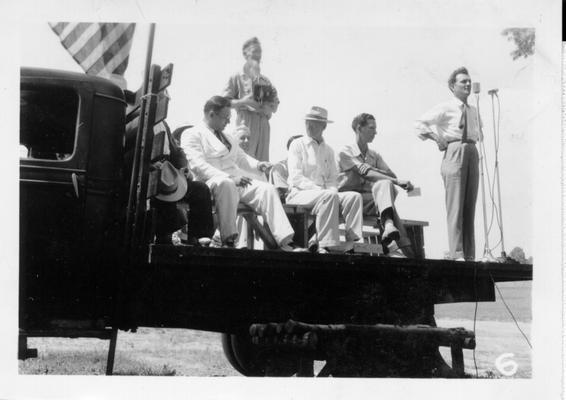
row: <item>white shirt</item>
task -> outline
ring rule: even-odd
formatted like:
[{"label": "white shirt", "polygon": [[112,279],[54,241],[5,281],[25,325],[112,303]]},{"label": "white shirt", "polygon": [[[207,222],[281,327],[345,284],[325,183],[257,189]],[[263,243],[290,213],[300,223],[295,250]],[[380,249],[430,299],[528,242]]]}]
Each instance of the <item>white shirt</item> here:
[{"label": "white shirt", "polygon": [[288,156],[288,166],[289,174],[288,181],[291,191],[296,190],[323,189],[337,188],[337,166],[333,149],[323,141],[320,143],[308,136],[304,136],[294,140],[290,146]]},{"label": "white shirt", "polygon": [[[463,111],[463,102],[454,96],[451,100],[439,104],[423,114],[420,118],[416,120],[415,127],[417,135],[423,140],[427,139],[424,134],[431,131],[435,132],[449,142],[454,141],[461,140],[463,131],[460,127],[460,122]],[[481,119],[475,107],[468,104],[467,113],[467,140],[478,141],[480,137],[480,131],[478,128],[478,122],[482,126]]]}]

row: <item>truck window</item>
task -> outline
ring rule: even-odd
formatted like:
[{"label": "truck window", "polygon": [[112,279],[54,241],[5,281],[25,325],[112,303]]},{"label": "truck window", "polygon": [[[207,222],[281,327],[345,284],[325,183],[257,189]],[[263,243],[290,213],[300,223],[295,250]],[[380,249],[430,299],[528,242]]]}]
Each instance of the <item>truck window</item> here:
[{"label": "truck window", "polygon": [[72,156],[74,148],[79,99],[77,94],[74,90],[67,88],[56,88],[48,86],[28,88],[22,87],[20,102],[20,158],[27,158],[53,160],[66,160]]}]

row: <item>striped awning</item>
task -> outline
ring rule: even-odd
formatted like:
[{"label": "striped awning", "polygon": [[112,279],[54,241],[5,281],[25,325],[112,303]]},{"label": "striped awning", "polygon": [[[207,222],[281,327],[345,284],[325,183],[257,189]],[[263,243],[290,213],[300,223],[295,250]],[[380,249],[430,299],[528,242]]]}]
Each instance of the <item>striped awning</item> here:
[{"label": "striped awning", "polygon": [[58,22],[49,24],[51,28],[58,36],[63,46],[72,56],[87,74],[109,78],[122,78],[127,67],[135,27],[135,23],[80,23]]}]

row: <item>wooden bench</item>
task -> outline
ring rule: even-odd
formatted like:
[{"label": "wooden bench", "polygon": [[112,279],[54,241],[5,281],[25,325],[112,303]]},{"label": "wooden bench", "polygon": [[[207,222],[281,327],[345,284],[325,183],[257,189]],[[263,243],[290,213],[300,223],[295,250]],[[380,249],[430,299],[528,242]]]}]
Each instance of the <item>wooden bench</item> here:
[{"label": "wooden bench", "polygon": [[[284,204],[285,211],[295,231],[294,242],[300,246],[307,247],[309,238],[313,234],[311,226],[314,221],[315,216],[311,213],[312,209],[308,207]],[[363,241],[366,246],[360,246],[360,251],[376,254],[383,254],[383,250],[380,250],[381,246],[381,234],[380,230],[377,226],[377,217],[372,215],[365,215],[363,226]],[[425,258],[423,228],[430,224],[425,221],[410,220],[402,219],[402,222],[407,232],[414,253],[416,258]],[[344,236],[344,227],[341,223],[341,235]]]},{"label": "wooden bench", "polygon": [[[283,206],[295,233],[293,241],[299,246],[304,247],[308,247],[308,240],[314,233],[314,228],[313,224],[315,216],[311,213],[312,208],[303,206],[284,204]],[[240,204],[238,208],[238,215],[246,219],[247,223],[247,246],[250,250],[254,248],[254,232],[257,233],[264,243],[267,249],[276,249],[278,246],[268,226],[258,220],[258,214],[248,206]],[[377,226],[377,216],[369,215],[364,216],[363,231],[363,244],[357,245],[357,251],[376,255],[380,255],[384,253],[381,247],[381,234],[380,230]],[[425,258],[424,243],[424,235],[423,228],[430,224],[425,221],[410,220],[402,219],[406,231],[411,242],[411,246],[416,258]],[[343,220],[340,228],[341,236],[344,236],[344,229]]]}]

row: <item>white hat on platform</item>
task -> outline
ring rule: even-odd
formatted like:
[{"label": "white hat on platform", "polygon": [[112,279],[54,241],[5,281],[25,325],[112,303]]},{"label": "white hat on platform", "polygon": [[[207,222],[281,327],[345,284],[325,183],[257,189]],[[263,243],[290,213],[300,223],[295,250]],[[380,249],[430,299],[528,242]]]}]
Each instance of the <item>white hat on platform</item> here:
[{"label": "white hat on platform", "polygon": [[158,166],[160,172],[157,184],[157,192],[156,198],[162,201],[169,202],[175,202],[181,199],[187,191],[187,180],[169,161],[165,161]]}]

